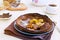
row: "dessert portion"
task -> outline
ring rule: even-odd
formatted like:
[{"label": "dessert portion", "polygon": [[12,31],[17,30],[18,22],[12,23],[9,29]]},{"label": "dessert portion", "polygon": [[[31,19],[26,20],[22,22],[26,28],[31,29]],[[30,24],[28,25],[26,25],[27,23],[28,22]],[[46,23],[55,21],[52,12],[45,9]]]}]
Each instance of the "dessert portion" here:
[{"label": "dessert portion", "polygon": [[15,2],[17,1],[15,0],[3,0],[4,5],[7,6],[11,6],[12,4],[17,5],[19,4]]},{"label": "dessert portion", "polygon": [[44,25],[45,24],[43,20],[44,19],[31,19],[28,24],[26,28],[28,28],[28,30],[32,30],[32,31],[36,30],[40,30],[40,27]]},{"label": "dessert portion", "polygon": [[52,28],[52,21],[45,15],[41,15],[37,13],[28,13],[30,14],[26,14],[19,17],[16,21],[16,25],[19,29],[19,30],[30,33],[34,34],[39,33],[37,34],[42,33],[49,32]]},{"label": "dessert portion", "polygon": [[7,13],[2,13],[4,14],[0,15],[0,18],[8,18],[12,16],[13,15],[9,15],[9,13],[5,14]]},{"label": "dessert portion", "polygon": [[3,0],[3,4],[4,4],[6,10],[16,11],[19,10],[26,10],[27,8],[25,4],[24,3],[20,3],[20,1],[18,0],[19,1],[15,0]]}]

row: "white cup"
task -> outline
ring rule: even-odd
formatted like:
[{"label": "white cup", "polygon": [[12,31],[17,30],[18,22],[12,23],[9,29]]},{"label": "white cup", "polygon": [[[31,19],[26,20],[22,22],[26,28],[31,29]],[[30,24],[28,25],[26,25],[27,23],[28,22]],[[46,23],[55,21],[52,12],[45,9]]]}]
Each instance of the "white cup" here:
[{"label": "white cup", "polygon": [[58,8],[59,8],[57,4],[49,4],[46,8],[46,12],[50,14],[57,14],[58,12]]}]

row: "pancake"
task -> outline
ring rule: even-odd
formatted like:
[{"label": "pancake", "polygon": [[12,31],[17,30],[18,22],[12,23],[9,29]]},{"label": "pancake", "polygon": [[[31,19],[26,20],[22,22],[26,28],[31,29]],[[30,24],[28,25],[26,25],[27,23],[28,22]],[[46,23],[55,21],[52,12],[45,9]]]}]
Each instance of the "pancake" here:
[{"label": "pancake", "polygon": [[38,34],[47,32],[51,30],[52,28],[52,23],[51,19],[46,16],[47,15],[42,15],[38,13],[30,13],[22,15],[16,20],[16,25],[19,29],[19,30],[30,33],[34,34]]}]

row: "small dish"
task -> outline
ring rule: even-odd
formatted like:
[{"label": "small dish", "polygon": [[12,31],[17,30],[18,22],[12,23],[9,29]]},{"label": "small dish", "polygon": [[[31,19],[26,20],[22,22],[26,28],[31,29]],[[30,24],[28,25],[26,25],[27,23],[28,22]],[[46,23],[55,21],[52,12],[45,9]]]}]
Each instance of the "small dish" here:
[{"label": "small dish", "polygon": [[46,13],[54,15],[58,14],[58,12],[59,6],[56,4],[49,4],[46,8]]},{"label": "small dish", "polygon": [[14,22],[14,27],[16,31],[24,35],[29,36],[35,36],[47,34],[53,31],[54,29],[54,22],[53,24],[53,28],[48,32],[40,34],[33,34],[25,32],[24,32],[20,30],[19,29],[16,25],[16,22]]}]

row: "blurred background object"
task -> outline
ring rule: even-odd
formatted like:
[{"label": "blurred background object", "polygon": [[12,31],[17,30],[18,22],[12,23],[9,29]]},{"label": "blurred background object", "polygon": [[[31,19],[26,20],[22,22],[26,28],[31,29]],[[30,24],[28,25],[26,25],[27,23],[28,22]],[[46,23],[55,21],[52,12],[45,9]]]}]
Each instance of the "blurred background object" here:
[{"label": "blurred background object", "polygon": [[9,4],[12,6],[16,7],[20,4],[20,0],[3,0],[5,6]]},{"label": "blurred background object", "polygon": [[32,4],[36,6],[45,6],[52,3],[53,4],[59,4],[60,1],[58,0],[32,0]]}]

